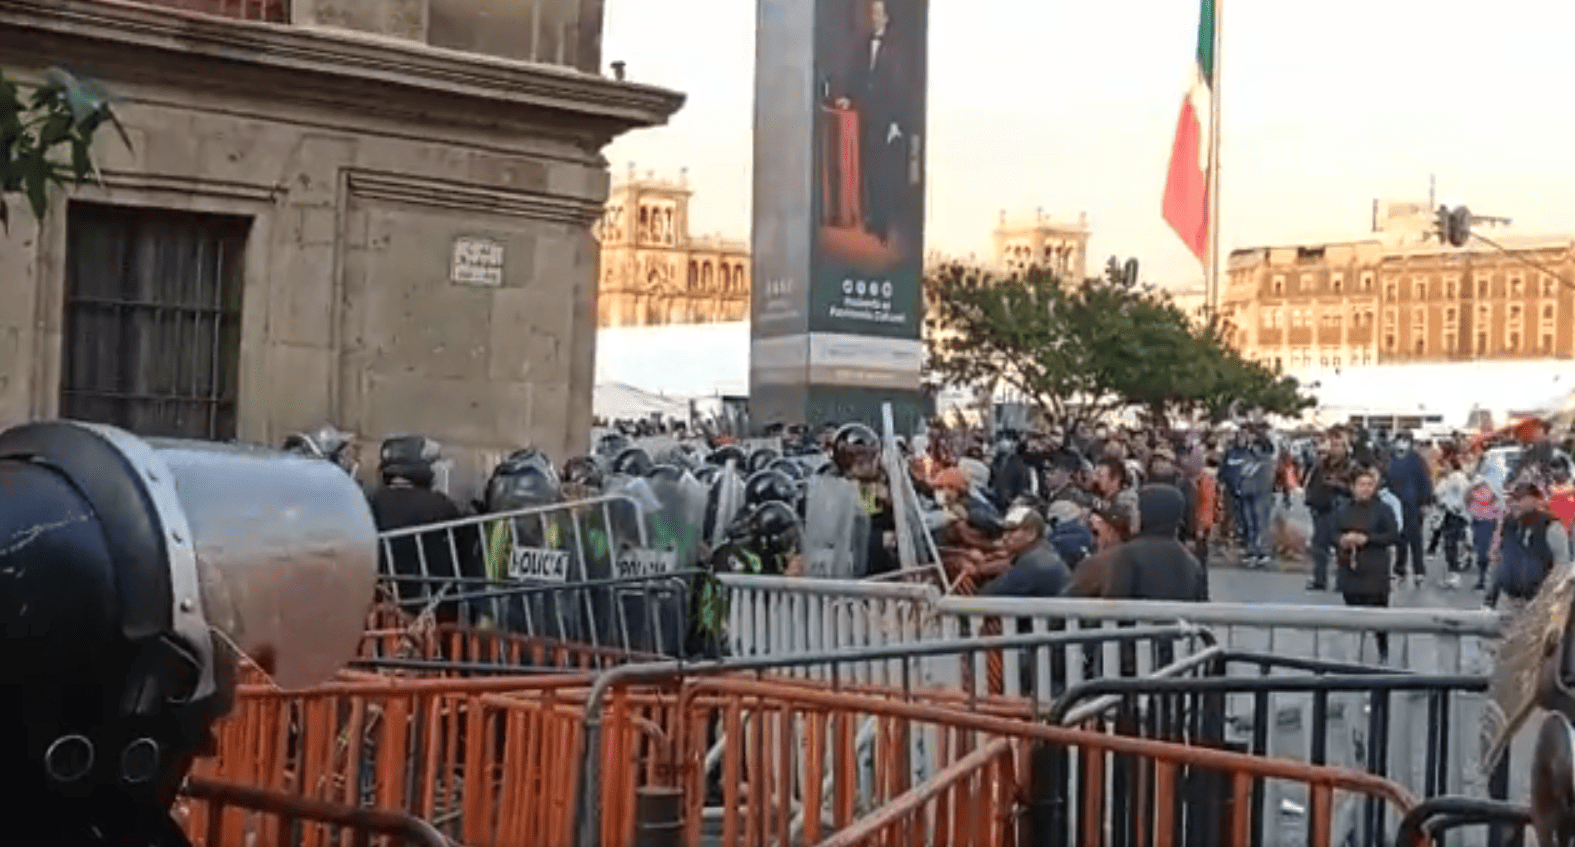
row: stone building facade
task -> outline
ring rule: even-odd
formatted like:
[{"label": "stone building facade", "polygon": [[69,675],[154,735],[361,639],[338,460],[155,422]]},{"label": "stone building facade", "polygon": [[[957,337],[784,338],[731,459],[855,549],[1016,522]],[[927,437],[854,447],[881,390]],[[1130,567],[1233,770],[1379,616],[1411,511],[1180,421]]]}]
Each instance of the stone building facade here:
[{"label": "stone building facade", "polygon": [[689,203],[692,193],[685,175],[676,181],[660,179],[650,172],[641,178],[630,164],[625,178],[612,187],[604,215],[596,228],[601,258],[598,306],[600,327],[613,327],[746,321],[749,317],[751,261],[747,242],[689,234]]},{"label": "stone building facade", "polygon": [[355,431],[370,442],[398,433],[426,433],[449,447],[457,481],[480,475],[503,452],[530,441],[559,457],[585,449],[589,436],[595,348],[597,249],[591,232],[608,196],[609,176],[600,150],[623,131],[663,123],[683,102],[676,93],[600,76],[601,0],[311,0],[248,2],[225,0],[0,0],[0,64],[11,79],[36,80],[45,64],[88,69],[116,98],[131,147],[106,131],[95,149],[103,180],[57,197],[41,222],[16,207],[0,246],[0,424],[58,416],[98,420],[145,433],[277,444],[289,432],[326,420]]},{"label": "stone building facade", "polygon": [[1002,210],[997,226],[992,233],[994,266],[998,272],[1017,273],[1034,266],[1050,269],[1062,279],[1081,282],[1087,274],[1087,243],[1089,235],[1086,219],[1080,218],[1077,223],[1056,220],[1046,215],[1043,209],[1038,209],[1032,217],[1013,220]]},{"label": "stone building facade", "polygon": [[1392,203],[1373,238],[1342,243],[1235,250],[1229,258],[1227,284],[1221,296],[1220,314],[1232,323],[1235,344],[1246,356],[1296,373],[1375,364],[1575,357],[1575,295],[1555,274],[1575,280],[1575,241],[1568,237],[1532,238],[1493,234],[1508,253],[1473,243],[1459,249],[1440,244],[1431,233],[1429,204]]}]

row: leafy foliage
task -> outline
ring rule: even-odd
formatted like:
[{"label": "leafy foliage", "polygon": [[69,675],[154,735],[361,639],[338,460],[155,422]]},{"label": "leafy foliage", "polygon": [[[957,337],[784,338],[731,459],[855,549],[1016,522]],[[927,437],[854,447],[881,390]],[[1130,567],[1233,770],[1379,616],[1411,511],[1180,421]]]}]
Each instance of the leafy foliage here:
[{"label": "leafy foliage", "polygon": [[1173,414],[1202,414],[1220,418],[1234,409],[1258,408],[1273,414],[1294,414],[1311,405],[1295,381],[1239,356],[1226,342],[1228,327],[1218,322],[1197,327],[1164,293],[1125,279],[1113,260],[1105,276],[1068,285],[1040,267],[1006,279],[958,264],[941,268],[925,281],[930,309],[927,336],[930,374],[953,384],[1013,387],[1027,397],[1046,415],[1063,423],[1090,420],[1119,409],[1137,407],[1161,422]]},{"label": "leafy foliage", "polygon": [[[5,193],[23,192],[35,217],[42,218],[47,210],[50,186],[100,179],[90,151],[95,134],[106,122],[113,125],[128,148],[131,140],[111,109],[109,97],[96,82],[79,79],[61,68],[50,68],[44,73],[42,83],[26,93],[17,82],[0,75],[0,186]],[[0,225],[9,225],[9,211],[4,198],[0,196]]]}]

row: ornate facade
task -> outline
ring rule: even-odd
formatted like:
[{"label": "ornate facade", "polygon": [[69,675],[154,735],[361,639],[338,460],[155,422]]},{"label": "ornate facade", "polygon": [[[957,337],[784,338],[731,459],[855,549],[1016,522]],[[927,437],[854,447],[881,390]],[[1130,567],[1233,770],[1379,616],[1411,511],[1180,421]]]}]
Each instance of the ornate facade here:
[{"label": "ornate facade", "polygon": [[1075,223],[1052,220],[1040,208],[1031,219],[1011,221],[1003,210],[993,235],[995,269],[1009,273],[1018,273],[1032,266],[1047,267],[1056,273],[1060,279],[1080,282],[1086,275],[1088,229],[1084,218]]},{"label": "ornate facade", "polygon": [[1383,220],[1375,222],[1375,237],[1351,242],[1235,250],[1229,258],[1227,286],[1221,297],[1220,312],[1234,326],[1234,341],[1245,356],[1292,371],[1331,369],[1368,364],[1575,357],[1575,294],[1553,274],[1575,279],[1575,242],[1569,237],[1539,239],[1493,235],[1508,253],[1475,243],[1460,249],[1441,244],[1432,236],[1429,204],[1394,203]]},{"label": "ornate facade", "polygon": [[676,181],[658,179],[653,173],[639,178],[631,165],[625,179],[612,187],[604,216],[596,228],[601,258],[598,297],[599,326],[608,327],[747,321],[749,316],[751,261],[747,242],[710,237],[694,237],[689,234],[688,202],[692,194],[685,176]]}]

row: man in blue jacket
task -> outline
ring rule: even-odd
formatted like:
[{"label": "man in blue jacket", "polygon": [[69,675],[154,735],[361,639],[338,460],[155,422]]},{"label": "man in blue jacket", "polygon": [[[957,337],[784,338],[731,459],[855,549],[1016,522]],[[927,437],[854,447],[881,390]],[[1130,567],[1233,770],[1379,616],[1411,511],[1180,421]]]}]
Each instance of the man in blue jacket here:
[{"label": "man in blue jacket", "polygon": [[1423,537],[1423,510],[1433,502],[1434,495],[1430,469],[1426,461],[1414,448],[1414,442],[1410,433],[1402,431],[1393,438],[1394,454],[1387,468],[1387,486],[1401,503],[1403,518],[1401,531],[1402,540],[1398,547],[1394,568],[1396,576],[1404,580],[1408,566],[1417,587],[1421,586],[1426,574]]},{"label": "man in blue jacket", "polygon": [[1234,442],[1225,455],[1221,468],[1220,479],[1232,503],[1243,546],[1243,564],[1250,568],[1267,568],[1270,558],[1265,542],[1267,524],[1272,505],[1275,454],[1272,444],[1266,444],[1245,428],[1236,433]]}]

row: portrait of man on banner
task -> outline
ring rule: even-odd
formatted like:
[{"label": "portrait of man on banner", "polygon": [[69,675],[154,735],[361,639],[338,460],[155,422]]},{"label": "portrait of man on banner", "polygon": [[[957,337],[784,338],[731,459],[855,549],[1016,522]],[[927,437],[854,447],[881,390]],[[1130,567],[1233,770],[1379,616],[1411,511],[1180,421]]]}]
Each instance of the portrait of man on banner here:
[{"label": "portrait of man on banner", "polygon": [[817,156],[820,177],[822,250],[835,261],[863,271],[881,271],[921,260],[924,89],[925,7],[923,0],[823,0],[818,20],[822,76],[821,147]]}]

